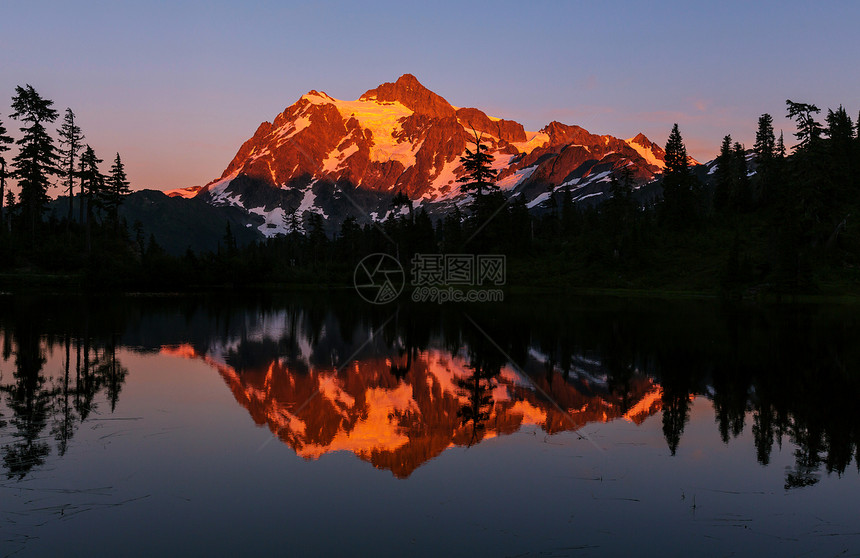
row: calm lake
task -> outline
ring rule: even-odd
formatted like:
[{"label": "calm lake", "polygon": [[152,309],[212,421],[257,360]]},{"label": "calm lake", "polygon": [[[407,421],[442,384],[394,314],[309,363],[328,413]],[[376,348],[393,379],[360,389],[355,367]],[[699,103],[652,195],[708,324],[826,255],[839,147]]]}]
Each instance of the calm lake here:
[{"label": "calm lake", "polygon": [[374,306],[347,292],[343,295],[273,294],[239,298],[230,296],[85,298],[0,296],[0,556],[228,556],[243,555],[372,556],[673,556],[839,556],[860,554],[860,412],[860,313],[856,307],[815,306],[729,307],[713,302],[572,298],[525,298],[490,304]]}]

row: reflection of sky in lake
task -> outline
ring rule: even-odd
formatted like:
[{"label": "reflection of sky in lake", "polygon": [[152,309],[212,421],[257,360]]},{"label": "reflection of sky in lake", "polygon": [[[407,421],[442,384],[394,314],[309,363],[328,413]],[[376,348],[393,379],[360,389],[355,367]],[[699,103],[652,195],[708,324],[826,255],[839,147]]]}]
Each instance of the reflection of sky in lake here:
[{"label": "reflection of sky in lake", "polygon": [[[319,555],[585,555],[795,555],[832,555],[859,547],[860,479],[854,461],[841,477],[819,469],[820,481],[814,486],[785,491],[786,470],[795,468],[795,446],[785,437],[774,447],[768,467],[757,463],[750,412],[741,435],[722,443],[712,401],[696,395],[675,456],[669,454],[659,409],[645,416],[639,425],[620,416],[582,421],[578,430],[547,434],[540,425],[524,420],[520,427],[472,445],[453,445],[399,479],[387,468],[377,469],[347,450],[326,453],[304,460],[294,448],[273,436],[270,423],[258,426],[215,366],[203,359],[119,349],[116,358],[129,371],[113,414],[102,393],[88,419],[79,425],[62,459],[55,450],[23,479],[0,479],[0,547],[3,555],[21,549],[19,556],[68,555],[226,555],[260,553]],[[62,381],[64,350],[56,345],[42,368],[47,383]],[[12,381],[14,355],[0,363],[3,385]],[[383,385],[404,385],[372,370]],[[0,445],[10,443],[9,425],[1,432]],[[592,370],[589,377],[599,397],[599,376]],[[53,446],[49,425],[41,435]],[[6,406],[0,406],[7,422],[11,416]]]}]

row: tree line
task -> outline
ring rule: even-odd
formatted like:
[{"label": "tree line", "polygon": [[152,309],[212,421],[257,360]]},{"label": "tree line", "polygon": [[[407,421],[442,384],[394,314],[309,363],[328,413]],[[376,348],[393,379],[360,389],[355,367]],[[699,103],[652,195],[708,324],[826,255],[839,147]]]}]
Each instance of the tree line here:
[{"label": "tree line", "polygon": [[499,253],[508,255],[509,283],[567,288],[656,289],[719,292],[731,297],[826,292],[856,292],[860,281],[860,230],[856,216],[860,210],[860,118],[855,125],[843,107],[827,111],[825,123],[817,122],[818,106],[788,100],[786,114],[796,123],[795,146],[787,148],[783,132],[776,135],[771,114],[763,114],[756,124],[755,144],[749,150],[726,134],[714,166],[692,166],[677,123],[673,126],[665,147],[665,170],[655,184],[636,184],[628,166],[616,169],[609,178],[608,199],[598,204],[577,203],[570,187],[547,187],[547,201],[530,210],[521,195],[505,196],[495,183],[491,157],[478,135],[461,161],[468,173],[460,179],[461,189],[472,201],[434,219],[402,193],[395,195],[386,221],[362,225],[348,217],[333,238],[326,236],[321,215],[312,214],[305,224],[291,217],[288,233],[240,251],[224,240],[233,258],[233,278],[241,281],[244,261],[248,281],[266,277],[275,282],[348,282],[355,265],[367,253],[386,252],[398,257],[407,271],[414,253]]},{"label": "tree line", "polygon": [[[72,250],[87,255],[92,254],[94,229],[110,231],[115,235],[125,229],[119,218],[119,207],[130,192],[130,185],[121,156],[117,153],[108,172],[104,173],[100,167],[103,161],[89,144],[84,143],[85,137],[71,108],[66,109],[55,139],[47,127],[57,121],[59,115],[52,100],[42,97],[30,84],[17,87],[12,98],[10,119],[20,122],[20,138],[15,142],[0,119],[0,249],[7,262],[51,268],[53,251],[45,248],[60,244],[59,250]],[[45,223],[43,217],[50,199],[48,192],[54,185],[62,188],[68,196],[68,212],[60,222]],[[8,180],[16,180],[19,191],[17,198],[7,186]],[[8,164],[5,157],[15,144],[19,150]],[[61,228],[64,234],[62,240],[56,237]]]},{"label": "tree line", "polygon": [[[170,256],[150,231],[120,222],[118,208],[129,187],[119,154],[107,176],[99,171],[101,161],[87,145],[70,109],[65,112],[57,149],[45,128],[58,113],[29,86],[16,88],[12,117],[22,122],[19,150],[8,173],[1,157],[0,193],[8,177],[16,178],[22,192],[0,209],[0,245],[6,269],[26,267],[79,274],[87,285],[162,289],[222,285],[351,285],[355,265],[367,254],[385,252],[399,258],[407,271],[415,253],[491,253],[508,255],[508,284],[568,289],[594,288],[718,292],[734,297],[773,293],[854,292],[860,282],[860,228],[855,217],[860,209],[860,132],[843,107],[828,111],[822,124],[818,106],[787,100],[786,113],[796,124],[794,147],[787,147],[783,133],[776,134],[770,113],[758,118],[754,145],[750,150],[726,134],[714,166],[692,166],[678,125],[674,124],[665,147],[665,170],[656,182],[636,185],[628,167],[615,168],[609,179],[607,199],[600,203],[577,202],[571,188],[547,186],[545,203],[529,208],[521,195],[506,196],[497,186],[490,153],[478,133],[461,161],[466,173],[459,182],[469,201],[433,217],[400,192],[395,195],[385,221],[362,223],[348,216],[333,236],[320,213],[285,211],[287,233],[246,246],[239,245],[228,223],[217,251]],[[68,195],[67,216],[43,219],[47,190],[55,176]],[[2,139],[0,149],[7,149],[12,139]]]}]

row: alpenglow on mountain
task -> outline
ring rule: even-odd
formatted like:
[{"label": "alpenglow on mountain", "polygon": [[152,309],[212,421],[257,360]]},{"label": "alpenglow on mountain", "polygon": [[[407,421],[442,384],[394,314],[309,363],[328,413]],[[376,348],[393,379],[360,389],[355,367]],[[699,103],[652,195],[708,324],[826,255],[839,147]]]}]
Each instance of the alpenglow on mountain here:
[{"label": "alpenglow on mountain", "polygon": [[456,180],[465,174],[459,160],[478,134],[493,156],[500,189],[508,196],[523,196],[529,207],[535,207],[563,188],[569,187],[575,201],[606,194],[611,174],[629,166],[637,183],[649,181],[664,168],[664,151],[641,133],[625,141],[609,135],[595,135],[578,126],[552,122],[539,131],[530,133],[515,121],[491,117],[476,108],[458,108],[425,87],[413,76],[407,73],[393,83],[385,83],[364,93],[357,101],[343,101],[312,89],[270,122],[263,122],[237,153],[219,178],[202,187],[168,191],[168,195],[199,198],[215,206],[235,206],[247,212],[250,224],[266,236],[287,232],[291,216],[307,220],[311,213],[319,213],[332,231],[348,216],[353,216],[361,223],[388,217],[393,197],[400,192],[434,215],[467,201]]}]

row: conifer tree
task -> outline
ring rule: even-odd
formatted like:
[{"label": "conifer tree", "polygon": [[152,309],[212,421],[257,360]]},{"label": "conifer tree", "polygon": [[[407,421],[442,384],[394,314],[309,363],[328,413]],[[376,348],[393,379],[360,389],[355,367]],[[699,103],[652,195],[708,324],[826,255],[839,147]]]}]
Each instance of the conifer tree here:
[{"label": "conifer tree", "polygon": [[3,207],[5,187],[6,178],[8,177],[7,164],[3,153],[11,149],[7,146],[13,142],[13,138],[7,135],[7,131],[0,120],[0,231],[5,230],[4,223],[4,207]]},{"label": "conifer tree", "polygon": [[238,246],[229,221],[227,221],[223,238],[224,249],[227,256],[231,258],[236,256],[238,253]]},{"label": "conifer tree", "polygon": [[690,172],[688,155],[676,122],[669,136],[665,149],[665,168],[663,176],[663,208],[665,217],[672,226],[680,227],[688,223],[696,215],[696,198],[694,190],[694,180]]},{"label": "conifer tree", "polygon": [[813,104],[799,103],[786,100],[788,111],[788,117],[796,121],[797,129],[795,136],[799,142],[794,148],[796,152],[810,149],[820,138],[821,132],[821,125],[815,120],[813,115],[820,112],[819,108]]},{"label": "conifer tree", "polygon": [[609,241],[613,255],[616,259],[621,253],[625,240],[629,235],[632,223],[635,207],[632,197],[632,176],[628,167],[626,167],[618,173],[613,173],[610,179],[610,191],[611,197],[602,204],[601,212],[606,230],[604,234]]},{"label": "conifer tree", "polygon": [[5,203],[7,211],[11,213],[14,208],[16,204],[14,195],[11,190],[6,192]]},{"label": "conifer tree", "polygon": [[466,154],[459,159],[466,171],[465,175],[458,180],[461,184],[461,192],[475,192],[475,197],[471,206],[472,212],[468,224],[471,232],[466,241],[474,251],[489,250],[497,240],[500,235],[504,235],[502,213],[506,200],[495,183],[497,173],[492,167],[493,157],[489,153],[489,147],[484,145],[479,134],[474,131],[474,151],[466,149]]},{"label": "conifer tree", "polygon": [[733,187],[732,192],[733,204],[735,211],[744,212],[749,208],[750,202],[750,193],[748,173],[746,158],[746,151],[741,143],[735,142],[733,150]]},{"label": "conifer tree", "polygon": [[25,223],[29,223],[31,230],[31,239],[35,243],[36,222],[40,221],[44,207],[48,200],[47,191],[50,185],[50,176],[57,174],[56,164],[57,156],[52,137],[48,133],[44,124],[54,122],[59,114],[52,108],[53,101],[42,98],[29,83],[26,87],[16,86],[16,94],[12,100],[12,108],[15,112],[10,116],[25,123],[20,129],[24,136],[15,143],[21,146],[19,154],[14,158],[15,168],[14,176],[18,179],[22,213]]},{"label": "conifer tree", "polygon": [[777,159],[781,161],[785,158],[787,153],[784,141],[784,136],[782,130],[777,141],[775,154]]},{"label": "conifer tree", "polygon": [[561,217],[562,231],[565,236],[570,236],[574,229],[575,208],[572,200],[572,196],[570,186],[566,184],[562,191]]},{"label": "conifer tree", "polygon": [[854,137],[854,126],[844,107],[840,105],[836,111],[829,109],[826,119],[828,125],[825,131],[827,136],[833,141],[837,143],[849,143]]},{"label": "conifer tree", "polygon": [[[828,109],[828,113],[826,119],[827,127],[824,131],[828,137],[827,156],[829,171],[834,182],[841,185],[852,185],[857,183],[856,170],[854,163],[854,125],[844,108],[840,105],[836,111]],[[839,202],[843,203],[849,201],[844,199],[847,192],[845,188],[840,188],[839,197]]]},{"label": "conifer tree", "polygon": [[822,127],[812,116],[821,111],[814,105],[789,101],[787,103],[789,117],[795,120],[797,128],[795,135],[799,142],[794,148],[794,154],[789,161],[792,190],[791,195],[792,200],[791,217],[799,224],[801,244],[816,245],[832,231],[834,212],[838,205],[834,190],[835,186],[830,175],[826,159],[825,143],[821,140]]},{"label": "conifer tree", "polygon": [[772,116],[766,113],[759,117],[755,143],[753,149],[755,153],[758,166],[757,170],[758,190],[758,197],[763,204],[767,204],[772,194],[772,190],[774,185],[774,160],[777,155],[776,152],[777,147],[773,127],[773,121]]},{"label": "conifer tree", "polygon": [[775,156],[776,140],[773,128],[773,120],[771,115],[766,113],[759,117],[755,143],[753,148],[759,160],[759,165],[763,162],[768,161]]},{"label": "conifer tree", "polygon": [[361,229],[357,222],[357,220],[354,216],[350,215],[342,222],[340,233],[338,239],[342,247],[343,255],[345,261],[353,262],[359,252],[359,247],[361,239]]},{"label": "conifer tree", "polygon": [[302,217],[300,213],[297,208],[291,210],[288,220],[288,226],[290,235],[302,235],[304,232],[303,226]]},{"label": "conifer tree", "polygon": [[665,162],[667,175],[686,175],[689,171],[689,163],[685,145],[684,145],[677,122],[675,123],[668,138],[665,151]]},{"label": "conifer tree", "polygon": [[93,216],[93,206],[98,205],[103,191],[105,187],[105,178],[97,166],[104,161],[97,157],[91,146],[86,145],[83,153],[80,158],[78,175],[81,181],[81,189],[84,194],[84,198],[81,202],[86,204],[86,243],[88,254],[91,249],[91,231]]},{"label": "conifer tree", "polygon": [[118,209],[125,197],[130,194],[130,185],[119,153],[117,153],[113,164],[107,177],[106,183],[101,195],[101,203],[107,212],[114,224],[115,231],[117,230],[119,222]]},{"label": "conifer tree", "polygon": [[82,190],[87,200],[87,206],[88,214],[91,214],[90,210],[93,205],[99,206],[99,199],[103,196],[103,192],[105,187],[105,176],[100,172],[99,165],[104,161],[97,157],[93,149],[90,145],[86,145],[79,161],[79,166],[78,175],[81,181]]},{"label": "conifer tree", "polygon": [[467,148],[465,155],[460,158],[460,162],[467,173],[457,181],[461,183],[461,191],[465,193],[475,192],[476,198],[480,198],[485,190],[490,191],[499,190],[494,181],[497,173],[491,166],[494,158],[489,154],[488,149],[481,141],[481,137],[475,132],[474,151]]},{"label": "conifer tree", "polygon": [[71,222],[73,215],[74,189],[74,180],[76,176],[76,171],[75,164],[78,154],[83,147],[81,142],[84,138],[80,128],[75,122],[75,115],[71,109],[67,107],[64,117],[63,122],[59,130],[60,146],[64,146],[59,150],[61,166],[60,170],[69,198],[68,218]]},{"label": "conifer tree", "polygon": [[413,207],[413,203],[405,193],[404,194],[401,189],[394,197],[391,202],[390,206],[392,210],[397,211],[404,206],[408,207],[408,214],[410,223],[414,222]]},{"label": "conifer tree", "polygon": [[732,187],[733,177],[732,169],[733,165],[732,140],[731,135],[726,135],[723,139],[721,146],[720,153],[716,160],[716,169],[714,172],[714,192],[713,203],[715,211],[724,211],[727,207],[729,203],[730,192]]}]

